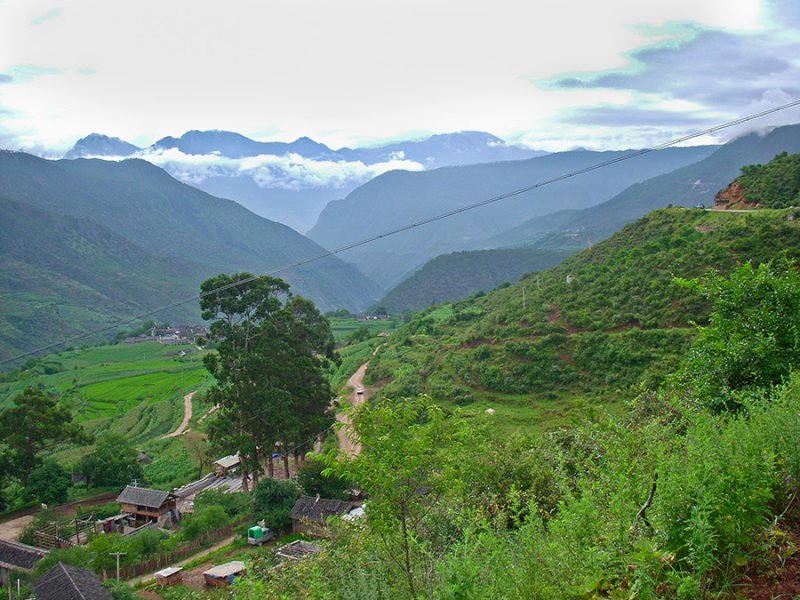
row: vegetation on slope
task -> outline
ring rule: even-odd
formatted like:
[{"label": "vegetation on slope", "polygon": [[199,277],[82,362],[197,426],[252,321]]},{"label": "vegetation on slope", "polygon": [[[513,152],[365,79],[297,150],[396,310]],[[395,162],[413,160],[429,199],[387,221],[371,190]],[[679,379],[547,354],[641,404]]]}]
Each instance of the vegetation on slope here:
[{"label": "vegetation on slope", "polygon": [[[640,394],[621,418],[602,417],[545,435],[496,437],[484,426],[493,416],[467,420],[424,397],[386,399],[353,409],[350,416],[364,450],[357,457],[323,456],[331,472],[355,481],[367,497],[366,517],[356,524],[332,523],[333,539],[317,557],[276,571],[251,561],[248,578],[232,591],[237,600],[292,597],[381,598],[646,598],[775,597],[800,593],[796,576],[799,509],[794,505],[800,480],[800,451],[794,440],[800,431],[800,289],[797,285],[797,264],[776,263],[738,266],[731,277],[688,282],[710,301],[709,323],[692,344],[689,356],[714,357],[736,370],[751,352],[741,342],[751,333],[751,342],[761,349],[753,359],[759,378],[730,377],[714,368],[698,369],[690,358],[679,381]],[[717,387],[718,379],[741,400],[737,405],[720,404],[695,392]],[[776,315],[783,315],[782,327],[776,327]]]},{"label": "vegetation on slope", "polygon": [[538,247],[554,248],[588,246],[604,239],[622,227],[654,210],[670,205],[691,207],[700,204],[711,206],[718,191],[724,188],[740,174],[740,169],[746,165],[767,162],[780,152],[800,152],[800,125],[790,125],[776,128],[765,135],[753,132],[733,140],[698,162],[633,185],[607,201],[585,209],[555,213],[543,219],[534,219],[492,240],[495,245],[501,245],[503,239],[526,239]]},{"label": "vegetation on slope", "polygon": [[[177,181],[158,168],[139,159],[114,162],[97,160],[49,161],[25,154],[1,151],[0,156],[0,197],[0,219],[10,225],[0,233],[0,293],[4,294],[0,316],[0,351],[27,349],[63,338],[68,334],[187,298],[196,290],[202,280],[221,271],[241,268],[260,274],[325,254],[322,248],[286,226],[258,217],[234,202],[217,198]],[[377,297],[379,289],[354,268],[332,256],[281,273],[297,293],[311,298],[326,310],[339,308],[364,309]],[[199,321],[196,306],[160,316],[173,322]],[[53,306],[61,299],[64,307]]]},{"label": "vegetation on slope", "polygon": [[526,273],[543,270],[556,264],[571,254],[569,250],[551,250],[532,248],[510,248],[491,250],[465,251],[439,256],[431,260],[413,275],[396,286],[376,303],[392,313],[421,310],[433,305],[458,301],[480,291],[489,291],[506,282],[515,282]]},{"label": "vegetation on slope", "polygon": [[[90,220],[61,215],[0,198],[0,260],[0,348],[0,358],[6,358],[18,352],[31,350],[45,342],[61,339],[107,325],[120,316],[128,316],[168,304],[174,297],[187,297],[194,290],[190,273],[195,267],[177,259],[161,257],[145,250],[109,229]],[[200,314],[196,308],[183,306],[161,314],[161,318],[181,322],[196,321]]]},{"label": "vegetation on slope", "polygon": [[372,360],[367,375],[371,382],[385,383],[381,393],[390,398],[428,393],[435,399],[466,403],[485,397],[512,405],[530,406],[538,400],[553,400],[562,395],[589,395],[614,393],[615,397],[634,395],[634,386],[643,381],[654,385],[677,367],[695,332],[689,324],[707,320],[709,305],[687,289],[674,284],[673,277],[698,277],[713,268],[725,274],[743,261],[764,262],[781,255],[800,257],[800,226],[788,219],[789,211],[763,211],[751,214],[725,213],[665,208],[629,225],[609,239],[540,274],[530,274],[514,285],[421,313],[396,332]]},{"label": "vegetation on slope", "polygon": [[800,205],[800,154],[790,154],[783,152],[765,164],[749,165],[742,168],[742,174],[731,184],[738,186],[745,201],[752,204],[757,204],[765,208],[786,208]]},{"label": "vegetation on slope", "polygon": [[[308,235],[322,246],[332,249],[340,246],[357,232],[359,239],[381,234],[472,203],[484,200],[564,174],[623,156],[625,151],[603,152],[576,150],[524,160],[460,167],[443,168],[425,172],[392,171],[379,176],[356,189],[344,199],[329,203]],[[475,245],[480,241],[501,233],[530,218],[543,216],[558,210],[591,206],[607,200],[633,183],[698,161],[713,151],[714,147],[665,149],[528,192],[517,198],[509,199],[393,236],[387,236],[368,245],[341,253],[342,258],[357,265],[367,276],[387,287],[393,285],[435,256],[459,250],[494,247]]]}]

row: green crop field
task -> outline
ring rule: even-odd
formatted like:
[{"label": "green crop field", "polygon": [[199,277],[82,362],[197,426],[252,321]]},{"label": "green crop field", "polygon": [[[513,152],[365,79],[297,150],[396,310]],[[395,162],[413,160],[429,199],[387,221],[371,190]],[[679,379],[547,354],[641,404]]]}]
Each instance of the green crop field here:
[{"label": "green crop field", "polygon": [[26,368],[4,374],[0,380],[0,408],[10,406],[15,396],[28,386],[38,387],[60,398],[74,413],[77,421],[83,424],[91,431],[110,429],[118,432],[139,443],[157,437],[174,429],[183,417],[183,396],[190,391],[201,389],[211,380],[202,362],[203,353],[190,345],[165,345],[154,343],[120,344],[68,350],[26,363]]},{"label": "green crop field", "polygon": [[340,341],[346,339],[351,333],[362,328],[366,328],[374,335],[384,331],[391,331],[397,328],[403,322],[395,318],[391,318],[387,320],[374,320],[360,321],[354,317],[328,317],[336,341]]}]

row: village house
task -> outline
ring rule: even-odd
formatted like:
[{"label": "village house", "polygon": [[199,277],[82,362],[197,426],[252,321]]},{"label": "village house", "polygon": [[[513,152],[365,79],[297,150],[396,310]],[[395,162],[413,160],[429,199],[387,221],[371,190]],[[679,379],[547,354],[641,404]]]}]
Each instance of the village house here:
[{"label": "village house", "polygon": [[47,556],[48,551],[38,548],[17,542],[5,540],[0,540],[0,587],[13,583],[9,581],[9,571],[14,571],[28,574],[32,573],[34,567],[38,561]]},{"label": "village house", "polygon": [[91,571],[59,562],[59,563],[44,575],[34,581],[32,585],[33,596],[37,600],[113,600],[111,593],[103,586],[99,578]]},{"label": "village house", "polygon": [[302,533],[313,536],[324,537],[325,533],[325,525],[328,518],[335,516],[345,516],[356,506],[353,502],[307,496],[301,496],[290,512],[293,533]]},{"label": "village house", "polygon": [[177,499],[175,495],[168,492],[137,487],[128,485],[117,498],[121,506],[122,513],[129,513],[135,517],[135,523],[137,527],[147,523],[155,523],[160,527],[168,526],[180,520],[180,514],[177,508]]},{"label": "village house", "polygon": [[226,476],[230,473],[235,472],[241,464],[240,456],[238,453],[226,456],[218,460],[213,463],[215,471],[216,477],[222,477]]}]

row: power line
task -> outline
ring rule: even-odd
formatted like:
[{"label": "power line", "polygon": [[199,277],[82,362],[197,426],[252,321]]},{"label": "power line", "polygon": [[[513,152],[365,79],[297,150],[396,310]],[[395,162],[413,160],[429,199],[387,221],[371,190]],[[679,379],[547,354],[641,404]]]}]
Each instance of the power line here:
[{"label": "power line", "polygon": [[700,137],[800,105],[800,99],[794,101],[680,137],[658,145],[636,151],[554,177],[505,193],[470,204],[394,229],[351,243],[313,257],[290,264],[260,275],[256,275],[150,310],[85,333],[75,335],[0,361],[0,366],[61,346],[106,332],[141,320],[167,310],[181,306],[219,292],[251,282],[265,276],[274,276],[290,269],[300,267],[379,240],[485,206],[580,175],[591,172]]}]

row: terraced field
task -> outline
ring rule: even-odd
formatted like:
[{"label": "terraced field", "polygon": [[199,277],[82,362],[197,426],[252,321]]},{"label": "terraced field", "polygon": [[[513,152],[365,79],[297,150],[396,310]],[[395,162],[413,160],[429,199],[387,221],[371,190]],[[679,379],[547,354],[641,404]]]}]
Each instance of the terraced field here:
[{"label": "terraced field", "polygon": [[114,345],[70,350],[43,358],[16,375],[8,374],[0,385],[0,407],[10,406],[14,396],[28,386],[35,386],[57,395],[70,407],[77,419],[90,430],[110,429],[126,435],[133,443],[140,443],[168,432],[182,419],[182,396],[189,391],[202,388],[210,378],[202,363],[203,353],[193,346],[160,345],[156,342],[130,345]]}]

